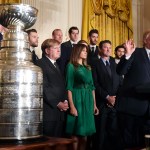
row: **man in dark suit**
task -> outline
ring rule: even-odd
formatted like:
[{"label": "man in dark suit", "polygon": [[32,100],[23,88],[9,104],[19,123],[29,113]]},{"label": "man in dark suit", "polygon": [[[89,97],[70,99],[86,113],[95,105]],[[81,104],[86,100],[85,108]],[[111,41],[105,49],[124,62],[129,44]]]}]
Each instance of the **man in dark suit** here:
[{"label": "man in dark suit", "polygon": [[98,56],[99,49],[97,45],[98,41],[98,38],[99,34],[97,29],[92,29],[91,31],[90,29],[89,36],[89,43],[90,41],[89,48],[88,56],[87,60],[88,64],[92,66],[93,64],[94,59],[99,57]]},{"label": "man in dark suit", "polygon": [[104,40],[99,43],[99,55],[97,60],[95,60],[93,68],[93,76],[94,84],[96,89],[95,91],[97,108],[98,107],[101,113],[97,116],[95,116],[96,129],[96,133],[94,136],[93,150],[121,150],[118,131],[117,122],[116,110],[114,106],[116,102],[116,97],[120,82],[120,78],[118,74],[116,72],[116,64],[114,58],[111,57],[111,42],[108,40]]},{"label": "man in dark suit", "polygon": [[37,65],[41,67],[43,71],[43,102],[44,100],[43,109],[43,131],[44,135],[54,137],[62,137],[64,129],[65,117],[65,112],[68,108],[67,95],[65,87],[65,82],[59,69],[57,65],[56,61],[60,56],[60,46],[59,42],[53,39],[46,39],[42,44],[41,48],[43,53],[42,55],[42,59],[41,59],[37,61]]},{"label": "man in dark suit", "polygon": [[115,60],[116,64],[118,64],[121,58],[125,53],[125,47],[123,45],[119,45],[115,48],[114,52],[115,56]]},{"label": "man in dark suit", "polygon": [[38,47],[38,38],[39,40],[38,34],[36,29],[30,29],[26,31],[28,35],[29,43],[30,47],[30,51],[32,54],[32,62],[36,65],[37,60],[39,59],[35,52],[35,47]]},{"label": "man in dark suit", "polygon": [[61,29],[54,29],[52,33],[52,39],[53,39],[57,40],[61,45],[63,38],[63,34]]},{"label": "man in dark suit", "polygon": [[[139,86],[150,82],[150,61],[149,57],[150,51],[150,31],[148,31],[144,33],[143,39],[143,43],[144,47],[142,48],[136,48],[135,50],[135,46],[132,40],[127,41],[125,44],[126,51],[124,56],[121,59],[117,67],[117,71],[120,75],[124,75],[124,81],[118,98],[117,109],[119,113],[120,126],[123,139],[124,139],[124,143],[125,147],[129,148],[142,147],[144,144],[144,137],[145,131],[144,127],[147,120],[150,116],[150,95],[148,94],[144,94],[136,92],[136,88]],[[150,125],[149,124],[147,129],[150,129]]]},{"label": "man in dark suit", "polygon": [[70,40],[61,44],[61,56],[57,61],[58,64],[61,71],[64,76],[65,76],[66,65],[67,65],[70,59],[70,57],[72,50],[74,44],[77,44],[78,39],[79,35],[79,30],[78,28],[73,26],[73,27],[70,28],[68,32]]}]

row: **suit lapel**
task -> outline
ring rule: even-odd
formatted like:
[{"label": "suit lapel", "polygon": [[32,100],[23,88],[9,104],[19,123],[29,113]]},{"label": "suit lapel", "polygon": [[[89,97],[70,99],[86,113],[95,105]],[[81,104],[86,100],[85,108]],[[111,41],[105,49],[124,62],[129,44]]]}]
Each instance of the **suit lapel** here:
[{"label": "suit lapel", "polygon": [[144,47],[141,51],[142,55],[143,55],[143,59],[145,64],[146,69],[148,72],[150,77],[150,62],[147,54],[145,49]]},{"label": "suit lapel", "polygon": [[72,49],[72,45],[70,41],[70,40],[66,43],[67,47],[71,47]]},{"label": "suit lapel", "polygon": [[101,57],[100,60],[100,65],[101,65],[103,70],[105,73],[106,75],[107,73],[107,79],[111,79],[110,75],[109,74],[103,61]]},{"label": "suit lapel", "polygon": [[46,65],[47,63],[49,67],[55,72],[56,72],[56,74],[62,77],[61,72],[59,72],[49,59],[46,57],[45,56]]}]

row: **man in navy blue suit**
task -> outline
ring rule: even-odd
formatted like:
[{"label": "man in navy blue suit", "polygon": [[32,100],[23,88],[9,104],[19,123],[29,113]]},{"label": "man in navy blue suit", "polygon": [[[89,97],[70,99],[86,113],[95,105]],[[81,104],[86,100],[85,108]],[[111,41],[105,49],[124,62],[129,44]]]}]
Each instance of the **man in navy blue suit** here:
[{"label": "man in navy blue suit", "polygon": [[115,60],[112,56],[111,58],[112,45],[110,41],[108,40],[104,40],[99,43],[99,53],[97,59],[96,58],[94,62],[93,60],[93,70],[92,68],[94,84],[96,89],[95,88],[96,103],[101,113],[97,116],[95,116],[96,132],[96,133],[93,137],[93,150],[122,150],[121,148],[119,137],[117,122],[117,118],[115,106],[117,93],[121,83],[120,82],[120,76],[117,74],[116,69],[116,65]]},{"label": "man in navy blue suit", "polygon": [[36,64],[38,60],[39,59],[37,55],[36,56],[35,48],[38,47],[38,41],[39,37],[36,29],[30,29],[25,32],[28,34],[29,43],[30,47],[30,49],[29,49],[32,54],[32,61],[36,66]]},{"label": "man in navy blue suit", "polygon": [[[124,143],[124,147],[127,148],[131,148],[142,147],[144,144],[145,125],[150,116],[150,95],[137,92],[136,90],[139,85],[145,84],[150,82],[150,62],[149,58],[150,52],[150,31],[148,31],[144,33],[143,39],[143,43],[144,47],[142,48],[135,48],[135,45],[132,40],[127,41],[125,44],[126,51],[124,56],[121,59],[117,67],[117,71],[120,75],[124,75],[124,77],[123,84],[118,97],[117,106],[116,106],[119,113],[119,117],[120,127]],[[150,126],[147,127],[150,128]]]},{"label": "man in navy blue suit", "polygon": [[90,29],[89,36],[89,43],[90,41],[89,45],[89,49],[88,56],[87,60],[89,65],[93,66],[93,61],[97,58],[98,58],[99,49],[97,45],[98,41],[99,33],[97,29],[92,29],[91,31]]},{"label": "man in navy blue suit", "polygon": [[79,29],[76,27],[74,26],[70,28],[68,32],[70,40],[65,42],[61,44],[61,56],[57,61],[58,64],[61,71],[64,76],[65,76],[65,72],[66,66],[70,59],[70,54],[71,56],[72,49],[75,43],[76,45],[78,40],[79,34]]}]

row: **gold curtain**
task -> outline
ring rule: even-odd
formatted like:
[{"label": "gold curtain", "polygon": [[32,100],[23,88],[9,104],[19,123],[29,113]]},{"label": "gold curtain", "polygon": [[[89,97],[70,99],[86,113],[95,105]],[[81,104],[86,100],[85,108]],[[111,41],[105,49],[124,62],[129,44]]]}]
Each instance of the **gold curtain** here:
[{"label": "gold curtain", "polygon": [[20,3],[22,1],[20,0],[0,0],[0,4],[11,3]]},{"label": "gold curtain", "polygon": [[98,29],[99,33],[99,41],[104,40],[106,39],[111,41],[112,42],[113,50],[118,45],[123,43],[128,39],[133,37],[132,16],[132,0],[83,0],[83,10],[82,29],[82,39],[87,40],[88,36],[88,32],[92,29]]}]

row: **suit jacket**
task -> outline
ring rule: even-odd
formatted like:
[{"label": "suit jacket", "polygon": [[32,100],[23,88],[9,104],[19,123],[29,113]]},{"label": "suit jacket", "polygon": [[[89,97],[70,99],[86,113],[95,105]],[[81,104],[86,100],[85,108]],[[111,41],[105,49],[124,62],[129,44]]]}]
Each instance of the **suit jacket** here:
[{"label": "suit jacket", "polygon": [[124,78],[122,87],[120,92],[118,101],[117,106],[118,111],[120,111],[126,113],[135,115],[140,116],[144,115],[147,112],[149,112],[149,105],[150,95],[136,92],[136,87],[137,87],[142,84],[144,84],[150,82],[150,62],[147,54],[145,48],[136,48],[135,52],[134,52],[128,60],[125,59],[125,56],[122,57],[118,65],[117,66],[117,71],[120,75],[124,75]]},{"label": "suit jacket", "polygon": [[61,44],[61,56],[57,61],[59,67],[63,75],[65,76],[66,68],[67,65],[70,59],[71,54],[72,50],[72,46],[70,41],[68,41]]},{"label": "suit jacket", "polygon": [[37,61],[37,65],[41,67],[43,71],[43,120],[46,121],[59,121],[59,120],[63,121],[64,119],[64,112],[59,110],[57,107],[58,103],[65,100],[67,98],[67,94],[66,92],[64,79],[61,74],[51,62],[45,55],[43,58]]},{"label": "suit jacket", "polygon": [[3,36],[0,32],[0,42],[3,38]]},{"label": "suit jacket", "polygon": [[39,59],[34,50],[32,52],[32,61],[36,66],[36,64],[38,60]]},{"label": "suit jacket", "polygon": [[98,58],[99,49],[97,45],[96,48],[94,55],[92,53],[90,49],[90,48],[89,46],[89,50],[87,58],[87,63],[91,66],[93,66],[93,64],[96,58],[97,60]]},{"label": "suit jacket", "polygon": [[96,99],[96,103],[99,108],[100,106],[100,109],[105,106],[106,106],[107,102],[106,97],[108,96],[106,95],[114,96],[116,95],[119,87],[120,82],[120,78],[118,74],[116,72],[116,64],[114,58],[110,57],[109,63],[110,63],[111,72],[112,76],[110,77],[105,65],[102,59],[101,58],[96,60],[95,60],[93,68],[93,76],[94,84],[96,89],[95,91]]}]

